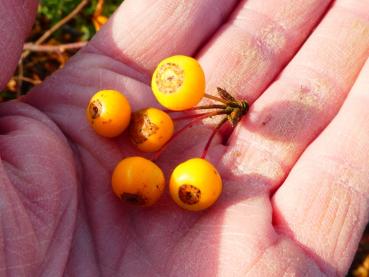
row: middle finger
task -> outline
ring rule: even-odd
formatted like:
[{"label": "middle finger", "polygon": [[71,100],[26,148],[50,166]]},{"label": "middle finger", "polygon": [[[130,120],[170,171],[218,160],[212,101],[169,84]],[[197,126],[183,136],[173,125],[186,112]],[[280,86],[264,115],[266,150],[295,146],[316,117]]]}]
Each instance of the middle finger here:
[{"label": "middle finger", "polygon": [[215,36],[203,49],[200,54],[200,60],[205,70],[207,82],[207,88],[210,93],[215,91],[216,85],[225,88],[235,96],[252,102],[257,98],[295,53],[317,23],[329,5],[330,0],[300,0],[296,1],[284,0],[268,0],[264,1],[254,0],[243,0],[229,20],[218,32]]}]

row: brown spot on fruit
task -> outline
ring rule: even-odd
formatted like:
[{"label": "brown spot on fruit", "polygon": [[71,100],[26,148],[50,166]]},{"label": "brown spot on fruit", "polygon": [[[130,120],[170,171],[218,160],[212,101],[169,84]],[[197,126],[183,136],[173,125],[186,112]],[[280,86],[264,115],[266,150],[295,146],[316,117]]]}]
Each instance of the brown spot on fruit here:
[{"label": "brown spot on fruit", "polygon": [[184,203],[189,205],[193,205],[199,202],[200,200],[201,195],[201,191],[197,188],[194,186],[185,184],[185,185],[180,186],[179,189],[178,193],[180,200]]},{"label": "brown spot on fruit", "polygon": [[184,80],[184,72],[182,68],[178,65],[174,63],[166,63],[162,65],[161,65],[158,70],[156,75],[156,79],[155,79],[157,87],[158,87],[160,92],[168,94],[176,92],[182,85]]},{"label": "brown spot on fruit", "polygon": [[127,193],[123,193],[121,196],[122,201],[126,202],[133,205],[141,206],[145,205],[147,201],[143,196],[138,193],[137,194],[129,193],[125,192]]},{"label": "brown spot on fruit", "polygon": [[139,111],[133,114],[131,124],[129,130],[130,137],[133,142],[133,143],[138,144],[144,143],[150,136],[156,133],[158,129],[159,129],[157,125],[151,122],[147,114],[147,110],[142,110],[144,111]]},{"label": "brown spot on fruit", "polygon": [[108,124],[112,122],[112,119],[108,119],[110,120],[105,121],[107,120],[103,121],[102,120],[102,124]]},{"label": "brown spot on fruit", "polygon": [[98,100],[93,100],[89,105],[88,109],[92,119],[95,119],[99,117],[102,111],[102,105],[100,101]]}]

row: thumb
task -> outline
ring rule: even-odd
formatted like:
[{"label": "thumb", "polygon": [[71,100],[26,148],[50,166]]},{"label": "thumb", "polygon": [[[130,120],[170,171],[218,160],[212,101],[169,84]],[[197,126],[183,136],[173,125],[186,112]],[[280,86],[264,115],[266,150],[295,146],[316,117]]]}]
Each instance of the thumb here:
[{"label": "thumb", "polygon": [[3,88],[13,73],[15,69],[21,53],[22,51],[24,41],[30,30],[34,21],[38,0],[15,0],[11,1],[7,0],[0,0],[0,62],[0,90]]}]

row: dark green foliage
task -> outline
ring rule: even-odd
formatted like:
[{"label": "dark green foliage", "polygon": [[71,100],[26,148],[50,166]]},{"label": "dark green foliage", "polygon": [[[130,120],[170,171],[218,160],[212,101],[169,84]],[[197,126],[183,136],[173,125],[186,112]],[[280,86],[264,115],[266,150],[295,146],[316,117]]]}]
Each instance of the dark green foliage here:
[{"label": "dark green foliage", "polygon": [[[50,27],[59,21],[77,7],[81,0],[41,0],[38,12],[39,19],[43,21],[46,26]],[[95,34],[95,30],[91,21],[92,16],[96,10],[97,0],[90,0],[88,5],[83,9],[80,14],[75,17],[68,25],[64,26],[64,28],[72,28],[79,37],[80,40],[88,40]],[[124,0],[107,0],[104,2],[103,15],[110,16],[123,1]],[[60,31],[55,34],[60,35],[61,31]]]},{"label": "dark green foliage", "polygon": [[[49,20],[54,23],[58,21],[73,10],[82,0],[41,0],[38,12],[40,15],[44,16]],[[124,0],[106,0],[104,4],[104,9],[103,14],[107,16],[111,15],[115,10]],[[94,13],[97,2],[97,0],[90,0],[90,4],[83,11],[84,15],[91,15]]]}]

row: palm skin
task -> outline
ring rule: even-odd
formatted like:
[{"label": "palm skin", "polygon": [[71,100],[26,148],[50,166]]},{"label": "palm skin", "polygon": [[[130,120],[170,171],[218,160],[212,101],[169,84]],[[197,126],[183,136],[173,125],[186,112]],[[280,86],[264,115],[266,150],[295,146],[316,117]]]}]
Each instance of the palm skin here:
[{"label": "palm skin", "polygon": [[[359,73],[369,54],[369,1],[297,1],[293,2],[278,0],[258,1],[126,1],[102,31],[62,69],[19,101],[3,103],[0,110],[2,135],[0,139],[2,192],[1,201],[3,251],[0,255],[0,273],[11,276],[277,276],[297,276],[344,275],[349,266],[368,217],[368,190],[369,170],[364,166],[369,157],[368,98],[365,94],[365,85],[369,79],[369,65]],[[248,114],[240,123],[224,147],[219,136],[210,148],[209,159],[219,168],[224,184],[224,191],[216,205],[201,213],[192,213],[181,210],[165,195],[156,206],[143,209],[123,205],[111,192],[110,177],[115,164],[123,157],[142,154],[133,149],[125,135],[112,140],[98,137],[86,123],[84,109],[91,95],[101,89],[118,89],[126,94],[134,110],[156,104],[149,87],[151,71],[162,58],[178,53],[197,56],[206,73],[209,93],[217,86],[224,87],[240,99],[247,99],[252,105]],[[188,131],[165,151],[158,162],[168,177],[175,164],[199,155],[211,132],[211,126],[202,125]],[[2,68],[6,77],[18,54],[9,46],[0,56],[10,66]],[[31,15],[34,11],[34,1],[13,1],[14,9]],[[29,22],[21,21],[19,31],[28,29]],[[23,33],[10,42],[20,46]],[[15,30],[3,29],[5,39]]]}]

